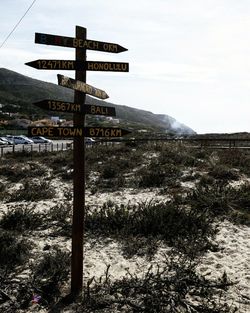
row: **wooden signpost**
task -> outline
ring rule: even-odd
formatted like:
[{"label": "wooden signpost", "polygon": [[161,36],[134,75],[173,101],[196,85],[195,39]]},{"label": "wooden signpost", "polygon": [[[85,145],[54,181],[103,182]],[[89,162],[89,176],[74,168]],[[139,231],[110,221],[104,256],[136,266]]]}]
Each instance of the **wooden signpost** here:
[{"label": "wooden signpost", "polygon": [[100,99],[105,99],[109,98],[109,97],[106,92],[100,89],[94,87],[85,83],[85,82],[67,77],[63,75],[58,74],[57,76],[58,78],[58,84],[64,87],[65,87],[79,91],[83,93],[91,95]]},{"label": "wooden signpost", "polygon": [[100,51],[112,53],[118,53],[122,52],[127,51],[127,49],[119,45],[114,43],[102,42],[93,40],[89,40],[85,38],[77,38],[61,36],[41,33],[35,33],[35,43],[49,45],[68,47],[74,48]]},{"label": "wooden signpost", "polygon": [[121,137],[131,132],[119,128],[89,127],[85,127],[85,114],[115,116],[115,109],[111,107],[85,104],[86,100],[86,94],[102,99],[107,99],[108,95],[105,91],[86,84],[86,71],[129,72],[129,63],[90,61],[86,61],[86,50],[93,50],[114,53],[118,53],[127,51],[127,49],[117,44],[90,40],[86,38],[87,29],[76,25],[75,37],[68,37],[39,33],[35,33],[35,43],[49,45],[75,48],[75,60],[38,60],[26,63],[26,65],[39,69],[52,70],[58,69],[63,70],[75,70],[75,79],[58,74],[58,84],[74,90],[74,102],[67,102],[47,99],[33,104],[39,107],[53,111],[73,113],[73,127],[28,127],[28,134],[32,136],[40,135],[50,137],[74,137],[73,159],[74,165],[73,188],[73,209],[72,232],[71,280],[71,294],[74,296],[81,292],[83,284],[83,243],[84,227],[85,205],[85,136],[90,137]]},{"label": "wooden signpost", "polygon": [[108,128],[110,127],[63,127],[45,126],[41,126],[39,127],[29,127],[28,130],[28,136],[42,136],[58,138],[59,137],[64,138],[81,137],[98,137],[113,138],[122,137],[130,133],[130,131],[116,127]]},{"label": "wooden signpost", "polygon": [[60,112],[71,113],[79,113],[95,115],[116,116],[116,112],[114,107],[93,105],[86,104],[84,105],[78,104],[71,102],[66,102],[55,100],[46,99],[38,102],[32,103],[35,105],[43,109]]},{"label": "wooden signpost", "polygon": [[121,72],[128,72],[129,70],[129,63],[113,62],[88,61],[82,62],[84,61],[64,60],[52,60],[40,59],[38,60],[37,60],[25,63],[25,64],[29,66],[37,69],[50,70],[76,70],[80,71],[85,70],[90,71]]}]

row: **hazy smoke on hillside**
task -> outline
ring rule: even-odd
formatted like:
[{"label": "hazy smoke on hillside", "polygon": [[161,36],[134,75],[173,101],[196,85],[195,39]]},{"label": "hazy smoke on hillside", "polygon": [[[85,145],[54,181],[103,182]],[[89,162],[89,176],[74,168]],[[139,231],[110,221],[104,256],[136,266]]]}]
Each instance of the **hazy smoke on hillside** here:
[{"label": "hazy smoke on hillside", "polygon": [[166,122],[169,126],[169,128],[165,131],[168,132],[172,132],[178,135],[189,134],[194,134],[195,132],[190,128],[174,119],[174,118],[165,115],[163,118],[164,122]]},{"label": "hazy smoke on hillside", "polygon": [[177,121],[175,119],[171,124],[171,126],[170,126],[173,131],[179,135],[181,134],[185,134],[187,133],[187,129],[183,127],[183,125]]}]

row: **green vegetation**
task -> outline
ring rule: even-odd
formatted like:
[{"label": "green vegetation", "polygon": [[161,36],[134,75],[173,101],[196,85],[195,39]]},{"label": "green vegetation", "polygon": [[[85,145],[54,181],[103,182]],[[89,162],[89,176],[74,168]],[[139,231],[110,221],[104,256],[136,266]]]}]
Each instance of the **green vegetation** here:
[{"label": "green vegetation", "polygon": [[19,236],[14,232],[10,231],[6,231],[2,229],[0,229],[0,278],[2,274],[3,275],[4,275],[4,271],[13,271],[13,266],[19,265],[24,263],[27,259],[29,255],[29,243],[26,239]]},{"label": "green vegetation", "polygon": [[[210,246],[210,239],[213,239],[216,233],[216,227],[214,223],[214,219],[205,211],[194,208],[186,209],[178,206],[171,202],[161,203],[163,202],[145,202],[134,206],[126,205],[118,206],[112,203],[105,203],[102,208],[88,213],[86,217],[86,230],[96,233],[98,235],[111,236],[118,238],[122,241],[130,236],[155,238],[163,240],[183,253],[194,258],[193,252],[199,253],[204,252]],[[143,239],[142,244],[144,243]]]},{"label": "green vegetation", "polygon": [[[3,111],[16,113],[27,118],[31,117],[37,119],[54,115],[54,112],[47,112],[31,104],[34,102],[46,99],[62,99],[65,101],[73,101],[73,91],[69,89],[61,87],[55,84],[45,82],[27,77],[3,68],[0,71],[0,101],[4,106]],[[132,108],[122,105],[116,105],[111,103],[105,102],[105,105],[115,107],[116,111],[116,117],[121,120],[120,126],[130,127],[135,130],[144,129],[148,130],[150,134],[160,132],[166,132],[166,130],[175,133],[175,130],[170,127],[175,120],[167,115],[159,115],[143,110]],[[100,121],[92,117],[88,117],[86,122],[90,125],[96,125],[100,123],[100,125],[105,126],[105,122]],[[87,96],[87,103],[97,105],[102,105],[103,102]],[[195,133],[189,127],[182,125],[184,132],[192,134]],[[71,119],[73,117],[69,114],[65,114],[57,113],[61,118]],[[112,121],[108,123],[112,126]]]},{"label": "green vegetation", "polygon": [[[108,266],[106,272],[98,281],[92,278],[87,284],[80,309],[87,312],[122,312],[126,313],[130,312],[153,313],[175,313],[179,312],[186,313],[194,312],[199,313],[231,313],[236,312],[235,308],[222,301],[223,297],[227,289],[231,284],[225,273],[219,278],[213,281],[206,279],[206,277],[196,273],[196,266],[194,262],[190,262],[180,255],[171,254],[165,262],[164,266],[155,268],[151,265],[141,278],[131,274],[128,270],[128,275],[117,281],[112,282],[109,273],[109,267]],[[198,301],[192,301],[192,296],[200,300]],[[219,300],[214,301],[216,295]]]},{"label": "green vegetation", "polygon": [[[153,260],[160,247],[167,247],[166,258],[140,274],[129,273],[120,279],[111,279],[110,271],[111,263],[102,277],[89,277],[84,287],[83,296],[77,299],[74,308],[80,312],[163,313],[189,312],[208,313],[231,313],[235,310],[223,301],[228,289],[233,283],[224,271],[221,277],[213,280],[199,273],[197,268],[201,263],[201,258],[208,250],[212,253],[221,250],[214,240],[222,220],[227,219],[234,223],[250,225],[250,199],[249,168],[245,165],[250,163],[250,154],[246,151],[217,151],[189,148],[184,145],[164,143],[96,145],[86,150],[87,178],[87,191],[94,195],[86,208],[85,217],[85,241],[90,246],[112,240],[118,243],[124,258],[142,257],[149,261]],[[57,306],[56,302],[62,297],[63,287],[69,285],[70,257],[66,249],[58,248],[53,240],[57,238],[61,244],[70,240],[72,217],[72,191],[64,179],[65,189],[60,190],[60,200],[51,182],[60,178],[71,179],[73,169],[72,150],[59,152],[31,153],[10,154],[0,160],[1,179],[0,186],[0,196],[5,207],[0,220],[0,274],[1,290],[8,295],[15,289],[15,307],[11,306],[12,312],[29,309],[32,294],[37,292],[42,298],[40,304],[43,308],[56,312]],[[150,199],[133,203],[126,200],[118,203],[115,197],[125,189],[133,190],[136,200],[136,193],[154,191],[156,195],[164,196],[164,200]],[[39,213],[40,200],[54,199],[43,212]],[[102,192],[112,195],[111,199],[100,206],[99,199]],[[42,246],[37,244],[37,240],[45,241],[45,237],[50,242]],[[24,278],[20,284],[19,274]],[[3,302],[8,306],[8,297]]]},{"label": "green vegetation", "polygon": [[20,205],[14,208],[11,208],[5,213],[0,221],[0,227],[1,227],[6,230],[11,230],[19,232],[21,232],[29,230],[36,230],[41,226],[42,222],[42,215],[34,212],[34,208],[26,208],[28,207],[24,205]]},{"label": "green vegetation", "polygon": [[54,247],[52,250],[45,253],[39,262],[34,266],[33,271],[33,278],[32,283],[36,290],[39,290],[39,292],[42,297],[42,303],[53,303],[56,299],[60,293],[60,285],[67,280],[70,270],[70,256],[68,252],[62,251],[59,247]]}]

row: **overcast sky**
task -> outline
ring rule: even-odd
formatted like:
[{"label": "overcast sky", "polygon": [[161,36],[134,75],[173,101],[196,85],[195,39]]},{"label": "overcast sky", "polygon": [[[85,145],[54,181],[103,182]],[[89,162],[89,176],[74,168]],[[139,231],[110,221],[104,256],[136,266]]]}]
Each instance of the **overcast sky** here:
[{"label": "overcast sky", "polygon": [[[129,62],[130,69],[129,73],[87,72],[87,83],[106,91],[109,96],[108,101],[171,116],[200,133],[229,132],[250,132],[250,42],[249,38],[250,22],[250,0],[129,0],[124,1],[112,0],[52,0],[37,0],[33,6],[0,50],[0,66],[37,79],[57,83],[57,73],[74,78],[74,71],[37,70],[23,64],[38,59],[74,59],[74,49],[35,44],[34,39],[35,32],[74,37],[76,25],[87,27],[87,39],[117,43],[129,50],[118,54],[87,50],[87,59],[93,61]],[[33,0],[0,0],[0,46],[31,4]]]}]

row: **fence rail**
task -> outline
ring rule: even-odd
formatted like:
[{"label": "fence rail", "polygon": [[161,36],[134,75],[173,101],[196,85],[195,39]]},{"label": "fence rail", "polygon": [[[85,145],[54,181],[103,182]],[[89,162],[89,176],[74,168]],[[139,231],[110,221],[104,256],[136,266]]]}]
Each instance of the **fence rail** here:
[{"label": "fence rail", "polygon": [[9,153],[28,152],[50,152],[66,150],[71,149],[72,146],[67,143],[69,142],[59,142],[61,143],[45,144],[25,144],[2,146],[0,146],[0,157],[2,157],[5,155],[3,154]]},{"label": "fence rail", "polygon": [[[187,144],[194,147],[199,148],[227,149],[250,149],[250,139],[238,138],[240,139],[216,138],[153,138],[146,138],[136,139],[132,138],[124,139],[117,138],[115,139],[104,139],[98,140],[92,145],[86,144],[86,146],[90,148],[99,145],[110,145],[122,143],[130,145],[144,143],[149,143],[154,144],[165,143],[169,142],[180,144]],[[49,152],[60,151],[64,150],[73,149],[73,141],[59,142],[51,144],[35,144],[0,146],[0,158],[6,153],[26,152]]]}]

